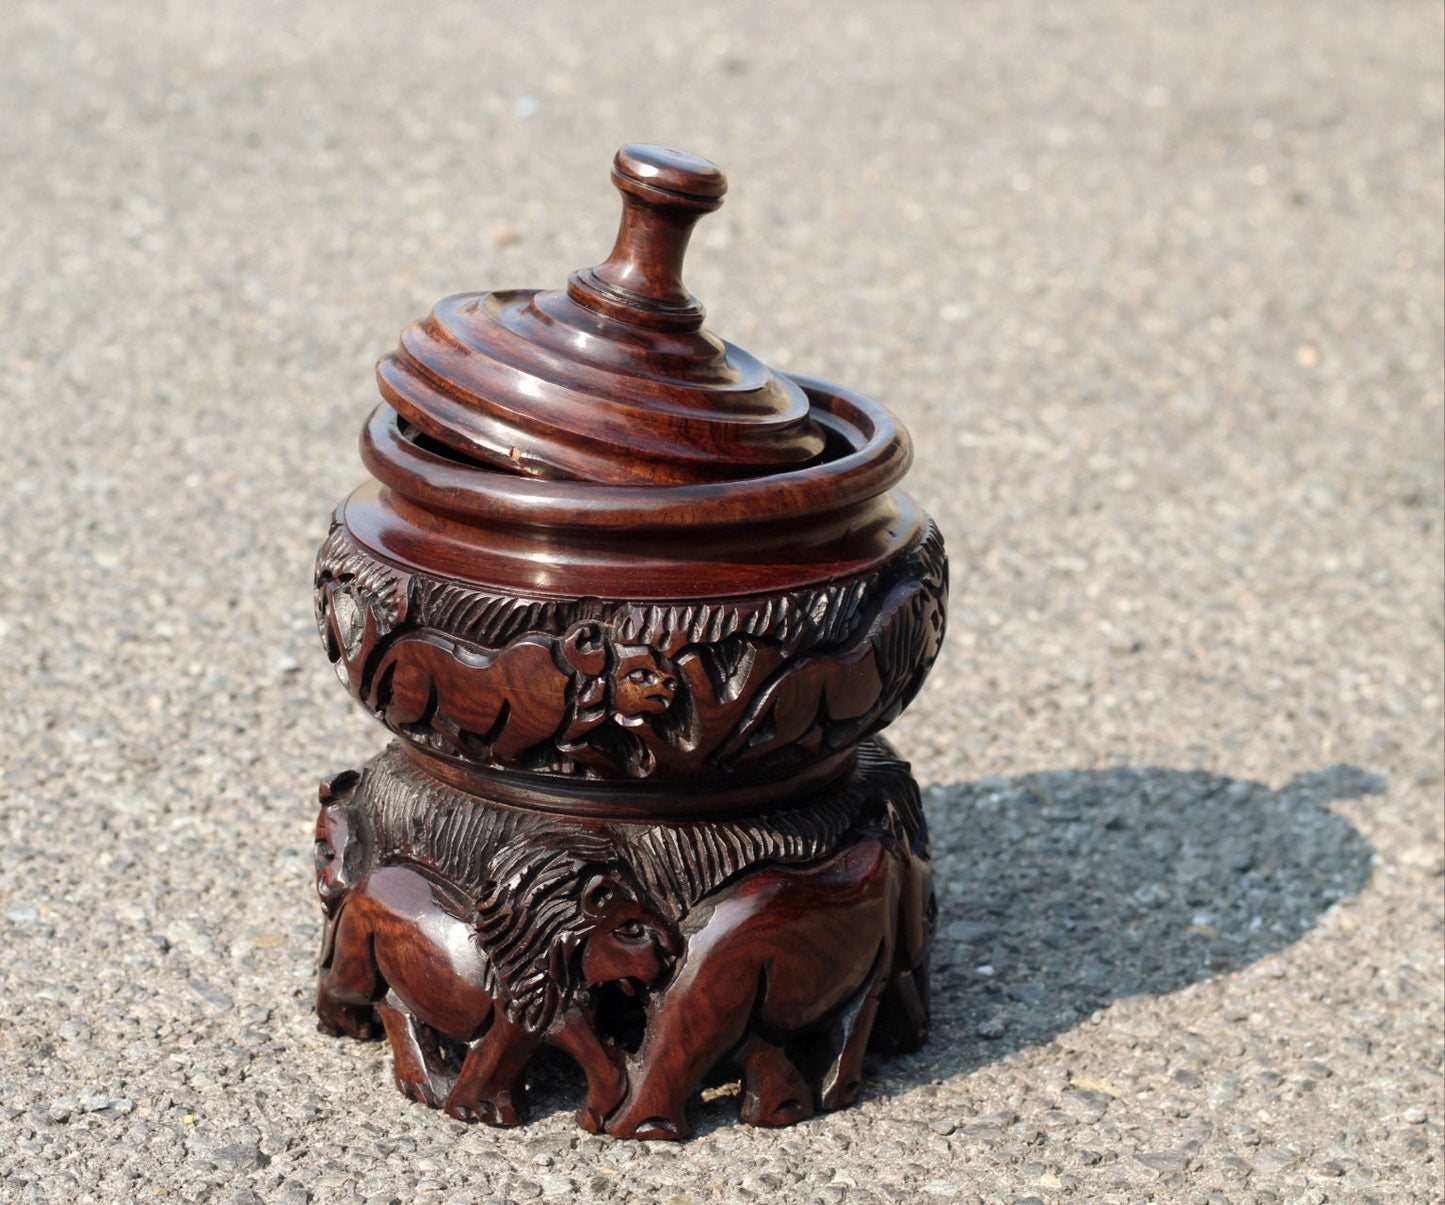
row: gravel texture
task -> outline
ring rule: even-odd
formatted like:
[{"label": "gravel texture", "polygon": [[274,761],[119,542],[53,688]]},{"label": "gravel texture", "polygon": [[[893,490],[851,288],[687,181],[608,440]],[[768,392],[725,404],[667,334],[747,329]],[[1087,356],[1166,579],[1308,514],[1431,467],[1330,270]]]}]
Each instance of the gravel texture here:
[{"label": "gravel texture", "polygon": [[[1442,221],[1442,11],[1427,2],[828,4],[143,3],[9,0],[0,16],[0,549],[5,707],[0,742],[0,1201],[326,1204],[535,1201],[1258,1205],[1440,1201],[1442,1190]],[[320,922],[308,864],[316,778],[375,752],[384,733],[350,705],[326,666],[310,621],[309,566],[334,502],[362,478],[354,438],[375,397],[369,366],[438,296],[467,288],[551,285],[606,254],[617,215],[607,164],[626,140],[669,142],[715,158],[734,182],[726,206],[698,229],[688,277],[719,331],[775,365],[844,382],[887,401],[916,435],[915,494],[941,522],[954,562],[951,636],[930,685],[892,733],[925,785],[942,895],[934,1037],[919,1055],[875,1062],[860,1105],[781,1132],[741,1128],[726,1085],[697,1110],[701,1136],[685,1146],[597,1140],[572,1127],[578,1077],[563,1064],[538,1067],[534,1123],[512,1133],[459,1125],[394,1093],[384,1048],[319,1036],[308,1007]]]}]

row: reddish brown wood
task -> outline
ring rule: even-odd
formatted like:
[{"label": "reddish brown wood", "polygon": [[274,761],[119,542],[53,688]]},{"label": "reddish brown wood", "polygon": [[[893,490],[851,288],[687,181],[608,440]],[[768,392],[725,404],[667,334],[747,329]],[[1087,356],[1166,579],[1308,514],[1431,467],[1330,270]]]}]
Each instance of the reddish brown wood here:
[{"label": "reddish brown wood", "polygon": [[[457,1117],[513,1125],[523,1117],[525,1064],[543,1042],[568,1051],[588,1075],[578,1123],[623,1136],[686,1135],[686,1099],[713,1067],[730,1063],[744,1076],[744,1120],[781,1125],[852,1100],[867,1044],[904,1049],[920,1041],[927,1022],[927,952],[933,918],[926,831],[908,769],[874,738],[911,700],[940,650],[947,567],[937,531],[897,487],[911,456],[907,435],[877,403],[823,382],[777,373],[703,329],[704,310],[682,282],[683,257],[694,223],[721,203],[727,181],[714,165],[675,150],[629,145],[613,162],[624,211],[612,255],[555,290],[465,294],[444,299],[377,368],[383,400],[363,432],[362,457],[375,478],[340,506],[317,561],[317,615],[328,654],[345,686],[397,739],[366,768],[327,780],[318,828],[318,887],[328,918],[316,1006],[324,1030],[391,1040],[400,1090]],[[640,1022],[640,1046],[621,1049]]]},{"label": "reddish brown wood", "polygon": [[[481,899],[469,898],[435,869],[410,860],[368,867],[355,882],[342,883],[331,868],[344,857],[350,825],[329,797],[318,821],[318,882],[329,910],[315,1004],[321,1028],[337,1036],[372,1037],[379,1018],[394,1052],[396,1084],[402,1093],[463,1120],[478,1119],[502,1126],[519,1123],[526,1061],[544,1040],[572,1054],[588,1076],[588,1096],[578,1114],[578,1124],[596,1133],[626,1090],[620,1053],[599,1037],[587,989],[616,981],[632,993],[659,983],[678,951],[678,938],[614,876],[593,868],[583,850],[541,843],[532,851],[538,875],[556,874],[578,903],[569,925],[549,937],[548,955],[570,944],[567,990],[540,994],[537,1009],[519,1007],[519,992],[501,982],[492,957],[477,936],[508,937],[514,900],[502,884]],[[466,1054],[456,1074],[449,1074],[436,1036],[467,1044]]]}]

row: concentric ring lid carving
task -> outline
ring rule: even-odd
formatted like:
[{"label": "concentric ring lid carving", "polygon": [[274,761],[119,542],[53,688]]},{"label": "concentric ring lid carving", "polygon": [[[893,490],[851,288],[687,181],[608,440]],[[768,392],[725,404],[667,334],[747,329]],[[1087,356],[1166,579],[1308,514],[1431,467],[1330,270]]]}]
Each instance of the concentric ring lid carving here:
[{"label": "concentric ring lid carving", "polygon": [[704,309],[681,282],[683,258],[693,225],[721,204],[727,181],[717,166],[687,153],[636,144],[623,147],[615,157],[611,179],[622,194],[623,212],[615,246],[604,263],[572,273],[564,290],[514,290],[453,295],[438,303],[429,317],[405,330],[399,348],[377,365],[381,393],[398,415],[407,438],[445,456],[525,478],[581,481],[602,485],[675,485],[735,481],[805,468],[822,458],[827,440],[800,385],[703,328]]}]

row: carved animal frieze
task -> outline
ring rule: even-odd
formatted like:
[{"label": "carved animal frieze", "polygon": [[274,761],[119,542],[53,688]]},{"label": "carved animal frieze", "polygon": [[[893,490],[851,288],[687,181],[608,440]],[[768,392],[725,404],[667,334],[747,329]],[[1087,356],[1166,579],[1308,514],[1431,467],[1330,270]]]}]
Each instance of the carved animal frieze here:
[{"label": "carved animal frieze", "polygon": [[461,756],[502,765],[539,765],[561,770],[571,761],[591,765],[596,754],[631,776],[642,776],[652,768],[648,748],[628,732],[665,716],[676,698],[678,678],[659,653],[650,647],[622,644],[596,622],[583,622],[559,638],[529,633],[495,653],[431,631],[409,633],[389,642],[379,656],[367,686],[366,701],[394,730],[410,735],[434,736]]},{"label": "carved animal frieze", "polygon": [[911,699],[938,653],[943,635],[947,585],[940,541],[932,527],[918,544],[871,575],[807,591],[724,604],[658,605],[580,600],[571,604],[512,598],[366,566],[368,555],[334,531],[318,561],[317,608],[327,649],[343,681],[391,730],[429,750],[472,764],[586,778],[675,778],[775,772],[844,750],[889,723]]},{"label": "carved animal frieze", "polygon": [[[560,1047],[580,1063],[589,1083],[578,1124],[627,1136],[680,1138],[688,1132],[686,1101],[713,1067],[731,1063],[744,1073],[743,1119],[755,1124],[787,1124],[853,1099],[866,1046],[910,1049],[922,1038],[928,1016],[927,953],[935,912],[923,815],[908,768],[877,740],[864,744],[857,769],[820,798],[734,820],[658,823],[581,820],[496,805],[431,779],[396,745],[359,773],[348,771],[323,781],[317,829],[317,886],[327,918],[315,1006],[322,1029],[336,1035],[389,1038],[399,1090],[462,1119],[509,1126],[523,1119],[526,1063],[543,1043]],[[610,984],[644,1004],[641,1046],[628,1058],[599,1019],[599,989]],[[444,1049],[448,1041],[463,1048],[460,1066]]]}]

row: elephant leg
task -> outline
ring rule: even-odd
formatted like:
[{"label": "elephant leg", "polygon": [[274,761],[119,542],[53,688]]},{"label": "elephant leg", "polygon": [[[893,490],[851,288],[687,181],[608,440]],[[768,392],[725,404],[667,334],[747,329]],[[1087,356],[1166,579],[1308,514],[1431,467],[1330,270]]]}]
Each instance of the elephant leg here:
[{"label": "elephant leg", "polygon": [[813,1094],[807,1083],[781,1047],[768,1042],[751,1033],[735,1057],[743,1072],[743,1099],[740,1112],[741,1120],[747,1124],[765,1126],[789,1125],[812,1116],[814,1112]]},{"label": "elephant leg", "polygon": [[319,1030],[334,1037],[349,1036],[362,1040],[369,1040],[374,1036],[373,1011],[370,1007],[354,1005],[338,999],[327,983],[327,978],[324,973],[318,979],[315,1007]]},{"label": "elephant leg", "polygon": [[699,974],[677,980],[662,994],[657,1012],[649,1017],[640,1051],[628,1061],[629,1094],[618,1111],[607,1121],[606,1132],[619,1137],[680,1140],[692,1133],[686,1115],[686,1101],[708,1071],[720,1063],[740,1043],[751,1015],[759,987],[757,966],[748,964],[735,968],[714,966],[705,979]]},{"label": "elephant leg", "polygon": [[459,1074],[443,1106],[445,1112],[461,1121],[476,1120],[494,1126],[514,1126],[523,1122],[525,1106],[523,1075],[526,1065],[539,1043],[540,1037],[509,1021],[499,1006],[495,1011],[491,1028],[481,1037],[471,1043]]},{"label": "elephant leg", "polygon": [[905,1053],[918,1049],[926,1035],[930,1017],[930,945],[936,924],[937,904],[927,853],[911,849],[902,855],[901,863],[904,876],[897,920],[895,967],[884,990],[870,1042],[871,1048],[890,1053]]},{"label": "elephant leg", "polygon": [[617,1048],[604,1043],[596,1032],[594,1020],[588,1011],[579,1008],[567,1009],[547,1036],[548,1041],[566,1052],[582,1067],[587,1081],[587,1096],[577,1115],[577,1125],[593,1134],[602,1132],[604,1120],[622,1100],[626,1091],[627,1083],[623,1059]]},{"label": "elephant leg", "polygon": [[919,965],[905,971],[895,971],[886,984],[870,1039],[871,1048],[887,1053],[908,1053],[918,1049],[927,1033],[929,1018],[928,986],[929,966],[926,957]]},{"label": "elephant leg", "polygon": [[433,1108],[442,1104],[438,1084],[446,1080],[434,1031],[420,1023],[393,991],[389,991],[384,1001],[375,1006],[393,1051],[395,1083],[403,1095]]},{"label": "elephant leg", "polygon": [[879,1000],[886,983],[891,951],[886,941],[880,948],[870,973],[855,994],[829,1024],[826,1039],[833,1057],[822,1079],[818,1105],[825,1110],[835,1110],[855,1101],[861,1086],[863,1059],[879,1006]]},{"label": "elephant leg", "polygon": [[329,922],[330,928],[326,938],[323,966],[318,973],[315,1009],[320,1030],[335,1036],[347,1035],[366,1041],[375,1035],[374,1016],[371,1003],[382,988],[370,951],[369,935],[357,934],[350,909],[344,903],[337,916]]}]

